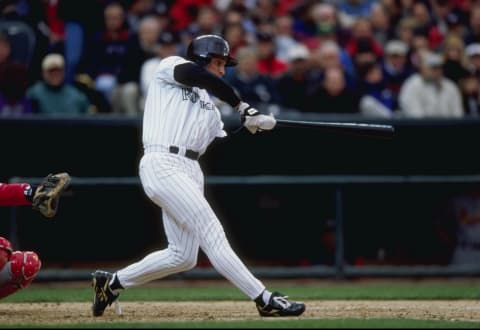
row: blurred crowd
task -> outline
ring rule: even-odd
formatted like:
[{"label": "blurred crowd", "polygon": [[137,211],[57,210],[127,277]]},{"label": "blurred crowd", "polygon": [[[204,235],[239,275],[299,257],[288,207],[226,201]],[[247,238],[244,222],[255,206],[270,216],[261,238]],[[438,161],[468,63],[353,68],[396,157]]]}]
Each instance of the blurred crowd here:
[{"label": "blurred crowd", "polygon": [[[454,118],[479,116],[480,109],[480,1],[467,0],[171,0],[0,0],[0,115],[68,113],[75,114],[115,113],[135,116],[142,113],[147,89],[157,64],[162,58],[172,55],[184,56],[187,45],[196,36],[202,34],[219,34],[229,42],[232,55],[238,59],[239,65],[228,69],[224,78],[235,88],[243,100],[260,109],[275,114],[288,111],[304,113],[343,113],[385,118],[396,117],[424,118],[429,116]],[[233,111],[217,100],[223,114]]]}]

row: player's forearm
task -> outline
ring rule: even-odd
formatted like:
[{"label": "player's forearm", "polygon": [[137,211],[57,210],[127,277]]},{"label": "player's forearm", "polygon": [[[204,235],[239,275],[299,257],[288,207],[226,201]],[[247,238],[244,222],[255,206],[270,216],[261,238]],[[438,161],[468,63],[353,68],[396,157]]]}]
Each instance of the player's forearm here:
[{"label": "player's forearm", "polygon": [[174,79],[182,84],[193,87],[198,87],[206,90],[231,106],[234,107],[238,106],[241,100],[240,99],[235,92],[233,88],[220,78],[212,74],[203,68],[193,63],[184,63],[174,67]]}]

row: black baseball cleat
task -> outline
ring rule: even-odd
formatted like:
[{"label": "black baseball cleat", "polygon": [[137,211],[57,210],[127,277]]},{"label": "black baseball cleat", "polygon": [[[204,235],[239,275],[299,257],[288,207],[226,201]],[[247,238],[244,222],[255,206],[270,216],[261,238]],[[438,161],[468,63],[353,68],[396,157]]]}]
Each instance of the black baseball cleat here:
[{"label": "black baseball cleat", "polygon": [[102,316],[105,309],[118,299],[120,293],[115,293],[110,289],[109,283],[113,276],[113,274],[105,271],[97,270],[92,275],[92,285],[94,289],[94,299],[92,307],[93,316]]},{"label": "black baseball cleat", "polygon": [[268,304],[264,304],[261,299],[256,300],[256,306],[258,311],[261,316],[267,317],[290,316],[298,316],[302,314],[305,310],[305,304],[301,302],[292,302],[287,299],[289,297],[277,292],[273,292],[269,300]]}]

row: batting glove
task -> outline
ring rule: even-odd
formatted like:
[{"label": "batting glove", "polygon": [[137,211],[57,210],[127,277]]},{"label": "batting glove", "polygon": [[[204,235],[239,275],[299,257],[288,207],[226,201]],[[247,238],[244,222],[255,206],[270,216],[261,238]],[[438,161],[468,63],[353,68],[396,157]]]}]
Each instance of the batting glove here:
[{"label": "batting glove", "polygon": [[274,128],[276,124],[276,121],[272,114],[268,115],[264,115],[254,108],[253,108],[247,103],[241,102],[238,109],[241,115],[241,119],[243,126],[247,128],[250,132],[250,133],[254,134],[259,131],[270,130]]}]

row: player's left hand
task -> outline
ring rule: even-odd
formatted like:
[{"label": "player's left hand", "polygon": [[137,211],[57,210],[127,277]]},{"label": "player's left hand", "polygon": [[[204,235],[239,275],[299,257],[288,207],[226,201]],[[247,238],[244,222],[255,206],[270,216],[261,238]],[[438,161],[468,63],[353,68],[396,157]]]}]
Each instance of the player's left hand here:
[{"label": "player's left hand", "polygon": [[270,130],[274,128],[276,124],[276,121],[273,114],[268,115],[260,114],[260,112],[246,103],[242,102],[238,109],[241,114],[242,118],[241,118],[243,126],[247,128],[250,132],[250,133],[254,134],[260,131],[266,130]]}]

